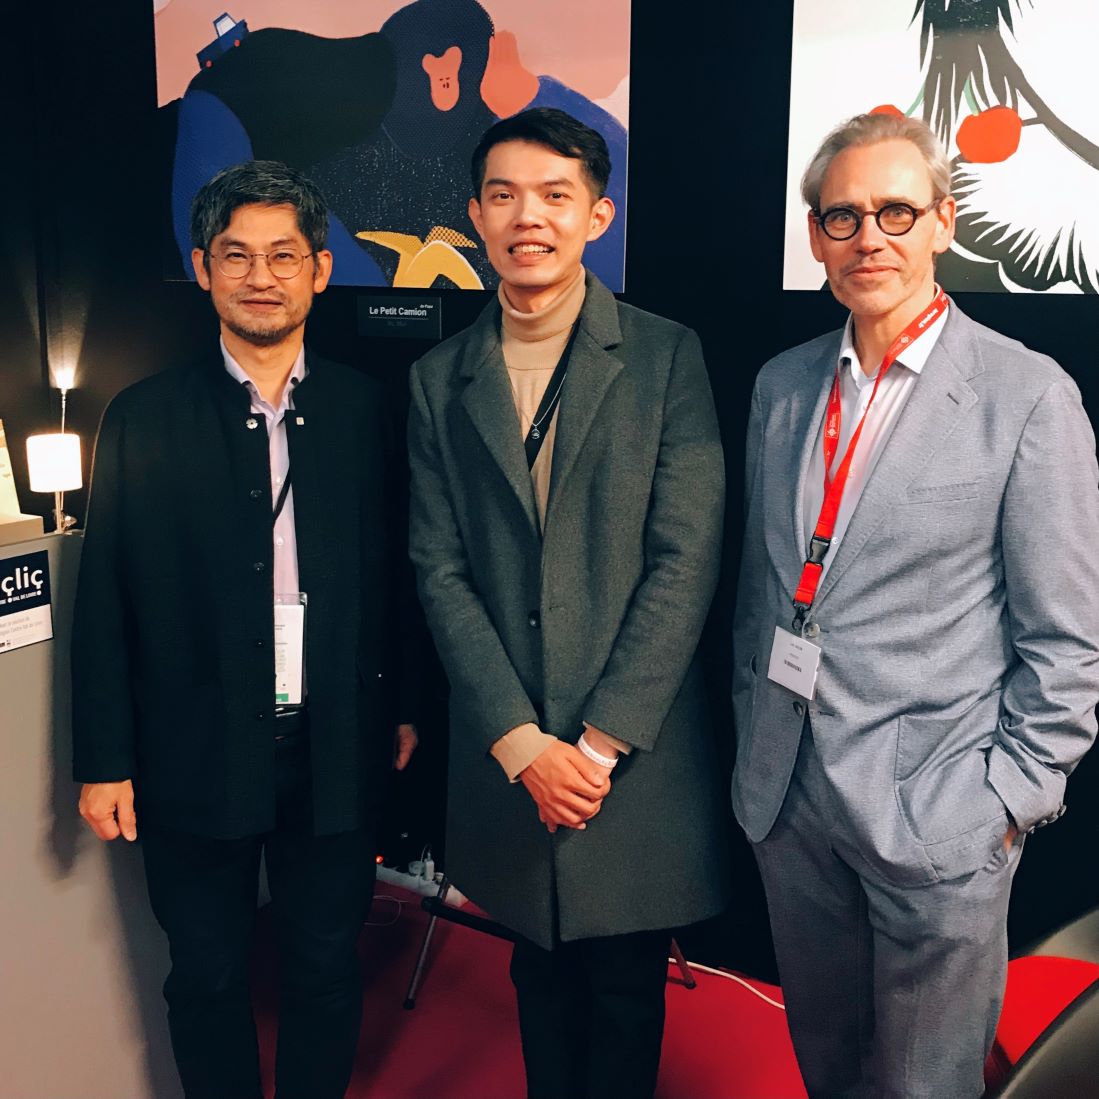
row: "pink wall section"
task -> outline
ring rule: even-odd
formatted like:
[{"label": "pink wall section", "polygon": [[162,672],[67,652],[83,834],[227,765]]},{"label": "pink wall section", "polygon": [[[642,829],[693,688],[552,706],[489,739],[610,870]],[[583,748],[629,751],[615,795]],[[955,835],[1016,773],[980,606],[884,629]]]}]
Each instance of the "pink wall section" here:
[{"label": "pink wall section", "polygon": [[[518,40],[520,58],[527,69],[537,75],[551,75],[595,101],[608,97],[629,73],[630,0],[557,0],[549,7],[526,0],[482,0],[497,29],[513,32]],[[160,5],[155,16],[159,106],[181,96],[197,70],[196,54],[214,38],[213,20],[226,11],[237,20],[246,20],[251,31],[267,27],[294,28],[324,37],[349,37],[377,31],[389,16],[407,4],[400,0],[235,0],[170,0]]]}]

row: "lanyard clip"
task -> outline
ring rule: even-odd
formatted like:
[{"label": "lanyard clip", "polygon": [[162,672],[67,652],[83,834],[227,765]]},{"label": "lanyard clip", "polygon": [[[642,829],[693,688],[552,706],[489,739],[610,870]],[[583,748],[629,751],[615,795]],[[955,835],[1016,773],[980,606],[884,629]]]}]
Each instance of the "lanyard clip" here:
[{"label": "lanyard clip", "polygon": [[822,564],[831,544],[831,539],[814,534],[810,541],[807,562],[818,565]]}]

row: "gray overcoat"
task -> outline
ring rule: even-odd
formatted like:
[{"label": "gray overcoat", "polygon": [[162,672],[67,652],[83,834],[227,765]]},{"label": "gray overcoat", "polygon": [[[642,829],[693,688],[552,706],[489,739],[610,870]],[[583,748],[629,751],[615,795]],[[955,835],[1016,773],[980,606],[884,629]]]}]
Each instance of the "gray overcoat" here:
[{"label": "gray overcoat", "polygon": [[[712,399],[697,336],[685,327],[620,303],[591,274],[558,414],[549,500],[543,537],[499,337],[500,307],[494,298],[471,327],[437,347],[412,367],[409,438],[412,485],[410,547],[424,609],[452,687],[447,869],[454,883],[499,920],[543,947],[565,940],[672,927],[717,914],[726,900],[726,850],[716,757],[695,650],[717,580],[723,510],[723,460]],[[611,792],[587,829],[547,832],[523,784],[511,784],[488,750],[499,737],[527,721],[574,743],[586,721],[636,747],[613,772]]]}]

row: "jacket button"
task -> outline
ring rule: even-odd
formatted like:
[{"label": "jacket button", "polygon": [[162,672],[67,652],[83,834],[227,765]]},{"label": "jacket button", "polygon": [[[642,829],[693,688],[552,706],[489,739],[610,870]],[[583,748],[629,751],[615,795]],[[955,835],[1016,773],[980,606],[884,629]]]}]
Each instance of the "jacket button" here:
[{"label": "jacket button", "polygon": [[814,622],[809,622],[804,626],[803,636],[812,639],[818,637],[821,631],[818,623]]},{"label": "jacket button", "polygon": [[529,626],[536,629],[540,627],[540,613],[536,610],[529,611],[528,622]]},{"label": "jacket button", "polygon": [[257,561],[252,566],[253,570],[258,573],[262,573],[265,569],[265,563],[261,561]]},{"label": "jacket button", "polygon": [[263,639],[256,639],[254,642],[255,647],[259,648],[263,648],[265,643]]},{"label": "jacket button", "polygon": [[800,701],[795,701],[793,704],[793,708],[795,713],[800,716],[804,715],[805,709],[804,703]]},{"label": "jacket button", "polygon": [[263,494],[261,489],[256,488],[251,490],[249,494],[250,498],[254,500],[258,500],[262,498]]},{"label": "jacket button", "polygon": [[255,713],[255,718],[257,721],[261,721],[265,719],[266,715],[265,711],[260,710]]}]

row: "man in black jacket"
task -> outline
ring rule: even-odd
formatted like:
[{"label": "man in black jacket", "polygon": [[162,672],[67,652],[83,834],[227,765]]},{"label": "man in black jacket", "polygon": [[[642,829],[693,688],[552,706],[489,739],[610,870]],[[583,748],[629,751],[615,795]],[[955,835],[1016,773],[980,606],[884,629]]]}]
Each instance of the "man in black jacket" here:
[{"label": "man in black jacket", "polygon": [[[261,851],[265,856],[281,959],[278,1095],[284,1099],[337,1099],[346,1093],[361,1017],[361,982],[354,946],[373,894],[374,817],[394,754],[391,728],[399,720],[394,607],[401,523],[393,521],[382,398],[370,379],[304,351],[304,325],[315,294],[325,290],[331,271],[325,204],[313,183],[277,162],[257,161],[227,169],[201,189],[192,207],[193,264],[220,318],[221,344],[206,361],[161,373],[128,388],[107,407],[99,434],[75,614],[73,649],[74,778],[83,784],[79,811],[101,839],[136,839],[139,819],[151,905],[170,942],[172,966],[165,988],[174,1053],[188,1099],[246,1099],[262,1095],[247,976]],[[396,767],[404,767],[416,745],[415,729],[402,723],[397,730]]]}]

